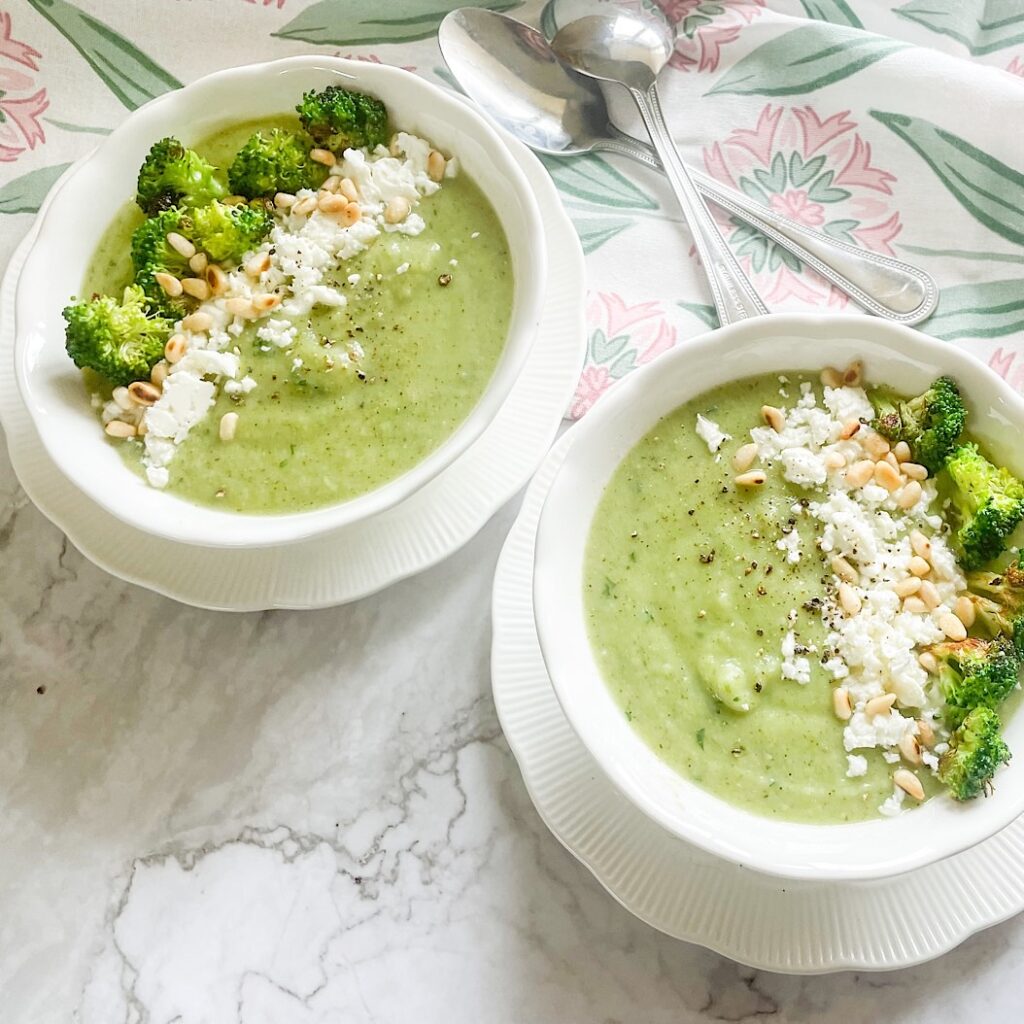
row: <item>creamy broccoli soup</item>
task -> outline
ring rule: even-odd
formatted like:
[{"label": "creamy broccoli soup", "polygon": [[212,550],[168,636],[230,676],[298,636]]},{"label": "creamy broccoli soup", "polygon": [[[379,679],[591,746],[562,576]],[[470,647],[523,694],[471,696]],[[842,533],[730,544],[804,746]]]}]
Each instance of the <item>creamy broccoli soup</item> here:
[{"label": "creamy broccoli soup", "polygon": [[[238,361],[227,369],[213,364],[205,380],[217,382],[212,407],[167,449],[140,435],[125,437],[134,422],[112,434],[127,461],[157,485],[196,503],[248,513],[277,513],[309,509],[349,499],[384,484],[416,465],[452,435],[481,397],[503,350],[512,306],[513,284],[508,247],[497,215],[479,188],[453,164],[436,189],[413,201],[370,202],[378,190],[416,162],[402,153],[385,168],[368,155],[340,165],[346,174],[365,173],[361,183],[362,220],[345,232],[316,208],[302,224],[289,208],[273,212],[292,234],[287,252],[270,237],[262,247],[282,269],[269,285],[224,263],[229,280],[253,291],[287,296],[268,316],[245,316],[215,326],[233,331],[224,352]],[[118,294],[133,279],[132,235],[146,218],[134,203],[109,228],[86,275],[82,294]],[[226,167],[255,131],[300,130],[294,117],[238,126],[195,144],[194,151],[215,166]],[[316,264],[307,241],[346,246],[359,239],[359,251]],[[302,283],[308,276],[322,301],[302,301]],[[357,233],[374,216],[378,232],[372,239]],[[313,230],[321,220],[334,234],[327,239]],[[344,217],[346,200],[340,192],[334,205]],[[149,432],[165,421],[149,413]],[[431,185],[421,166],[414,180]],[[103,420],[120,414],[109,402]],[[288,312],[290,300],[299,297],[299,312]],[[314,280],[306,265],[322,268]],[[421,143],[405,141],[410,152]]]}]

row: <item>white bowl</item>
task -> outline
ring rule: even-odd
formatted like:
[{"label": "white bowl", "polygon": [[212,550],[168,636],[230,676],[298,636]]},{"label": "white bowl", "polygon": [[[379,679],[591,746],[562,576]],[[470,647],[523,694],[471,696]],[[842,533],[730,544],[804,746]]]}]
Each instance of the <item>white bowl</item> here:
[{"label": "white bowl", "polygon": [[[133,527],[173,540],[210,547],[254,547],[295,542],[362,520],[399,503],[453,462],[488,426],[511,389],[533,341],[539,321],[546,267],[541,218],[527,179],[493,128],[466,103],[413,75],[393,67],[328,57],[299,57],[218,72],[136,110],[53,196],[20,280],[17,294],[15,363],[18,385],[45,447],[63,473],[96,503]],[[508,239],[515,285],[512,315],[505,347],[489,384],[469,416],[448,440],[412,469],[379,488],[350,500],[308,512],[278,515],[247,515],[205,508],[150,487],[126,467],[114,447],[106,441],[79,374],[65,353],[62,307],[80,290],[85,269],[103,232],[123,205],[134,196],[137,171],[153,141],[173,133],[187,144],[230,124],[292,110],[304,91],[338,82],[376,95],[389,107],[394,125],[419,134],[458,157],[462,169],[490,196]]]},{"label": "white bowl", "polygon": [[912,330],[870,316],[771,316],[731,326],[676,348],[617,384],[573,431],[574,441],[547,497],[540,520],[535,553],[534,596],[538,632],[545,662],[562,708],[577,734],[611,781],[635,805],[672,834],[745,867],[781,877],[824,880],[866,879],[895,875],[953,855],[993,835],[1024,812],[1024,713],[1013,716],[1005,726],[1007,742],[1019,754],[997,777],[995,795],[960,805],[943,795],[897,817],[843,825],[809,825],[773,820],[736,808],[683,778],[658,757],[631,727],[603,681],[588,639],[584,611],[583,558],[594,512],[607,483],[623,458],[659,419],[683,403],[720,384],[765,372],[793,370],[816,372],[827,365],[843,366],[856,358],[864,358],[868,382],[885,382],[906,393],[917,393],[942,372],[951,374],[961,385],[971,413],[970,430],[997,458],[1020,474],[1024,466],[1017,441],[1024,421],[1024,401],[987,367],[969,355]]}]

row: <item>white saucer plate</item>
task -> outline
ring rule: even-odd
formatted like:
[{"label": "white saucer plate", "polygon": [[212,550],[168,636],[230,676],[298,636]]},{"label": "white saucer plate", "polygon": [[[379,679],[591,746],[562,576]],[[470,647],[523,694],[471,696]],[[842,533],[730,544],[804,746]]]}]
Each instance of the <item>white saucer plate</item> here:
[{"label": "white saucer plate", "polygon": [[797,974],[818,974],[852,969],[879,971],[914,965],[945,953],[976,932],[1024,911],[1024,817],[987,840],[957,856],[893,878],[862,882],[804,882],[773,878],[713,857],[664,831],[616,790],[575,735],[560,707],[544,665],[536,631],[532,596],[534,548],[540,509],[576,431],[570,431],[552,450],[532,482],[500,557],[494,585],[492,671],[494,696],[500,721],[536,808],[552,832],[622,906],[654,928],[758,969]]},{"label": "white saucer plate", "polygon": [[15,473],[31,500],[87,558],[113,575],[188,604],[219,610],[244,611],[277,608],[306,609],[333,606],[358,599],[435,565],[463,546],[526,483],[548,450],[568,406],[581,369],[585,348],[585,265],[576,232],[564,212],[551,179],[537,159],[520,143],[505,139],[535,192],[545,227],[548,256],[548,284],[537,340],[508,398],[481,437],[446,470],[399,505],[372,518],[310,541],[259,549],[207,549],[161,540],[126,526],[85,497],[59,471],[45,451],[17,389],[13,366],[14,320],[12,302],[19,274],[35,237],[35,226],[12,257],[0,291],[0,416]]}]

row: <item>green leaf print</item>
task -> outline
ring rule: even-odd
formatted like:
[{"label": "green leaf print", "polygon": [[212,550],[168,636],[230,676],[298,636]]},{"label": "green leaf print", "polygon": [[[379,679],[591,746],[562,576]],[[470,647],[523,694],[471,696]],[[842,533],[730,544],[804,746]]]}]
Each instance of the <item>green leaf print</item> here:
[{"label": "green leaf print", "polygon": [[916,23],[936,33],[950,37],[964,45],[973,56],[985,55],[1024,42],[1024,7],[1018,0],[925,0],[913,0],[893,10],[897,16]]},{"label": "green leaf print", "polygon": [[813,23],[789,31],[759,46],[736,63],[709,91],[708,95],[728,93],[779,96],[810,92],[839,81],[909,45],[903,42],[839,26],[822,23]]},{"label": "green leaf print", "polygon": [[963,207],[980,222],[1001,236],[1019,245],[1024,245],[1024,210],[1020,204],[1024,196],[1024,175],[963,139],[925,120],[901,114],[871,110],[870,114],[910,145],[926,162]]},{"label": "green leaf print", "polygon": [[579,236],[584,254],[589,254],[595,251],[620,233],[634,224],[634,220],[602,217],[600,218],[586,218],[574,219],[573,223]]},{"label": "green leaf print", "polygon": [[629,350],[617,358],[609,368],[609,375],[614,379],[618,380],[625,376],[636,368],[636,354],[635,350]]},{"label": "green leaf print", "polygon": [[808,192],[808,197],[815,202],[824,203],[838,202],[849,198],[851,194],[848,190],[832,187],[831,184],[834,177],[834,171],[829,170],[816,180]]},{"label": "green leaf print", "polygon": [[942,340],[952,341],[962,338],[995,338],[1024,330],[1024,291],[1019,278],[1006,280],[954,286],[942,290],[936,312],[920,327],[923,331]]},{"label": "green leaf print", "polygon": [[790,156],[789,165],[789,180],[795,188],[803,188],[816,178],[824,166],[826,157],[822,155],[814,158],[805,163],[800,153],[794,150]]},{"label": "green leaf print", "polygon": [[754,174],[758,182],[767,193],[776,194],[785,191],[787,180],[787,169],[785,157],[781,152],[775,154],[768,172],[762,169],[755,169]]},{"label": "green leaf print", "polygon": [[543,9],[540,20],[540,30],[547,40],[551,40],[558,31],[558,26],[555,19],[553,3],[547,3]]},{"label": "green leaf print", "polygon": [[[303,41],[319,45],[356,45],[409,42],[433,36],[444,17],[454,9],[465,5],[464,0],[319,0],[303,10],[291,21],[273,35],[280,38]],[[497,11],[507,11],[519,6],[523,0],[483,0],[473,5]]]},{"label": "green leaf print", "polygon": [[596,363],[606,363],[621,353],[626,346],[629,339],[627,335],[618,335],[610,339],[606,335],[604,331],[598,328],[592,333],[590,345],[591,358]]},{"label": "green leaf print", "polygon": [[716,310],[713,305],[679,301],[678,305],[682,308],[696,317],[707,327],[712,330],[718,328],[720,324],[719,318]]},{"label": "green leaf print", "polygon": [[58,165],[36,169],[10,181],[0,191],[0,213],[11,214],[37,212],[50,189],[71,164],[65,163]]},{"label": "green leaf print", "polygon": [[128,40],[101,21],[63,0],[28,0],[30,5],[57,28],[81,54],[99,77],[126,108],[133,110],[157,96],[182,86],[181,82],[136,47]]},{"label": "green leaf print", "polygon": [[800,0],[808,18],[829,23],[843,25],[853,28],[863,28],[863,23],[844,0]]},{"label": "green leaf print", "polygon": [[629,209],[657,210],[659,204],[601,157],[593,153],[566,159],[540,155],[560,192],[566,195],[604,206]]}]

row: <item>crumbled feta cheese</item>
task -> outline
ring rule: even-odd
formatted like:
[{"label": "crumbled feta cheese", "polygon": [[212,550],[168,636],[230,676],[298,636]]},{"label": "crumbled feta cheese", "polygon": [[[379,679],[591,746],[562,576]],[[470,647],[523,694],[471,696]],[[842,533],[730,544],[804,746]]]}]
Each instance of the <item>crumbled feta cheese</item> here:
[{"label": "crumbled feta cheese", "polygon": [[860,777],[866,774],[868,769],[868,763],[865,756],[853,754],[848,755],[848,762],[847,777],[853,778]]},{"label": "crumbled feta cheese", "polygon": [[794,631],[790,630],[783,639],[781,648],[783,657],[781,672],[782,678],[794,681],[802,685],[809,683],[811,676],[810,663],[808,657],[797,655],[797,644]]},{"label": "crumbled feta cheese", "polygon": [[406,273],[410,268],[410,262],[404,262],[396,268],[395,273],[400,275]]},{"label": "crumbled feta cheese", "polygon": [[725,441],[731,439],[731,435],[722,431],[716,422],[698,413],[696,419],[696,434],[707,444],[710,453],[715,453]]},{"label": "crumbled feta cheese", "polygon": [[883,816],[892,817],[898,816],[901,812],[903,803],[905,798],[905,794],[903,790],[894,786],[893,793],[879,806],[878,810]]},{"label": "crumbled feta cheese", "polygon": [[801,557],[801,542],[800,537],[796,529],[792,529],[784,533],[781,539],[776,542],[776,548],[786,553],[786,561],[791,564],[795,564],[799,562]]},{"label": "crumbled feta cheese", "polygon": [[248,394],[257,387],[257,383],[255,379],[247,375],[238,380],[225,380],[223,387],[224,392],[230,396],[236,396]]}]

